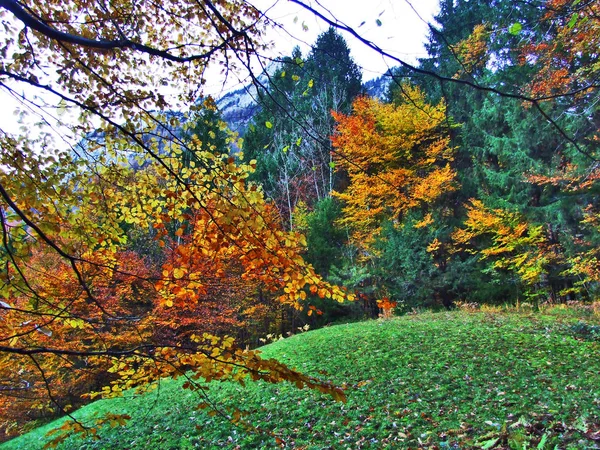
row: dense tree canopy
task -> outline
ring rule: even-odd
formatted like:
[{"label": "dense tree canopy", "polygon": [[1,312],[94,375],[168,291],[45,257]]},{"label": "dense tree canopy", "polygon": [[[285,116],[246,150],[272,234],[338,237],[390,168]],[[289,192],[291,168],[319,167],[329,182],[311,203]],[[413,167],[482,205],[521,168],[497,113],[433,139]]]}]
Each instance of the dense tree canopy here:
[{"label": "dense tree canopy", "polygon": [[407,212],[415,208],[426,210],[427,205],[438,200],[442,194],[455,189],[455,174],[450,165],[454,153],[450,145],[444,105],[431,106],[426,103],[422,92],[409,86],[403,86],[404,96],[397,105],[381,103],[374,99],[360,98],[353,103],[353,114],[347,117],[339,113],[333,114],[337,121],[336,132],[332,140],[336,151],[336,161],[348,174],[351,183],[344,192],[335,194],[344,202],[344,217],[339,222],[353,229],[353,241],[357,246],[368,248],[379,235],[382,222],[389,219],[399,224]]}]

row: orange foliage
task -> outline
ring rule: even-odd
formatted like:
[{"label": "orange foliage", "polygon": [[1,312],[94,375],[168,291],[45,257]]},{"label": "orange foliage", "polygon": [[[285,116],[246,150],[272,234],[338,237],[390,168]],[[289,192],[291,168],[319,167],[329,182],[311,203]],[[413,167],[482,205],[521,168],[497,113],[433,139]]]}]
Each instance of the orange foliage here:
[{"label": "orange foliage", "polygon": [[[19,267],[29,282],[30,291],[11,299],[11,308],[2,312],[3,325],[1,340],[9,339],[10,346],[25,348],[67,348],[73,353],[105,348],[109,342],[113,349],[139,345],[150,336],[148,314],[156,297],[146,264],[132,252],[117,253],[112,261],[99,251],[93,264],[82,265],[81,270],[86,276],[87,286],[97,294],[95,302],[90,299],[67,263],[54,253],[34,248],[27,266]],[[29,357],[13,354],[4,354],[0,363],[0,376],[5,384],[0,400],[0,429],[7,435],[20,431],[23,424],[28,421],[68,410],[82,403],[81,395],[98,388],[112,379],[105,374],[111,363],[105,359],[92,357],[64,356],[49,353]]]},{"label": "orange foliage", "polygon": [[451,47],[462,67],[454,77],[459,78],[465,75],[470,75],[475,71],[484,67],[489,59],[488,46],[488,41],[490,33],[486,25],[479,24],[474,27],[473,32],[469,37],[462,41]]},{"label": "orange foliage", "polygon": [[380,315],[383,318],[389,318],[393,316],[393,311],[396,306],[397,306],[397,302],[391,300],[387,297],[383,297],[382,299],[376,301],[379,308],[382,312]]},{"label": "orange foliage", "polygon": [[588,86],[594,83],[600,71],[600,55],[598,51],[600,47],[600,3],[596,1],[562,0],[548,0],[546,4],[546,13],[544,17],[544,27],[550,27],[550,39],[524,46],[522,50],[522,63],[534,62],[539,69],[533,81],[529,86],[531,93],[538,97],[558,95],[583,89],[580,95],[584,95],[593,88]]},{"label": "orange foliage", "polygon": [[546,175],[532,174],[526,175],[526,179],[529,183],[541,186],[548,185],[558,187],[568,192],[583,192],[593,187],[600,179],[600,168],[596,164],[584,173],[575,165],[571,164],[565,164],[552,175]]},{"label": "orange foliage", "polygon": [[[191,335],[209,332],[216,335],[235,335],[246,325],[243,311],[249,308],[257,289],[258,282],[242,279],[243,267],[236,259],[220,261],[214,260],[195,252],[194,243],[188,237],[179,245],[174,248],[167,257],[168,262],[162,267],[167,274],[174,267],[186,267],[187,274],[192,280],[184,289],[175,284],[169,279],[160,280],[157,284],[160,288],[168,282],[171,290],[175,292],[176,304],[170,304],[163,301],[158,303],[153,313],[154,321],[154,340],[161,345],[171,344],[172,345],[188,343]],[[195,253],[193,258],[182,261],[183,256],[189,253]],[[196,274],[197,282],[193,281],[195,277],[191,274]]]},{"label": "orange foliage", "polygon": [[[3,276],[5,298],[0,313],[3,324],[0,337],[9,350],[0,355],[0,373],[8,388],[0,400],[1,428],[18,432],[29,419],[61,412],[82,402],[81,395],[95,391],[104,396],[120,395],[124,389],[147,386],[162,377],[179,375],[193,369],[195,378],[239,380],[249,376],[272,382],[287,380],[344,398],[342,391],[331,385],[302,375],[274,361],[263,361],[256,352],[240,350],[226,334],[249,336],[239,330],[253,311],[264,318],[276,303],[300,308],[309,290],[338,301],[353,298],[339,288],[324,282],[300,256],[306,244],[303,235],[283,231],[276,210],[265,202],[260,188],[245,181],[252,166],[237,163],[233,158],[204,155],[211,170],[182,171],[189,185],[184,187],[164,173],[165,166],[156,163],[134,173],[126,173],[128,183],[102,185],[100,179],[86,184],[77,194],[89,196],[91,202],[69,212],[72,219],[68,224],[50,216],[55,225],[46,227],[50,236],[77,256],[72,259],[59,254],[51,246],[30,238],[19,222],[3,223],[13,252]],[[119,230],[123,224],[150,231],[162,252],[162,266],[151,267],[137,254],[126,249],[127,240]],[[89,234],[73,225],[93,228]],[[177,165],[177,160],[165,158],[166,164]],[[262,289],[270,295],[256,295]],[[93,202],[106,202],[96,208]]]},{"label": "orange foliage", "polygon": [[333,193],[344,202],[343,217],[339,223],[352,229],[352,240],[357,246],[368,249],[380,233],[382,221],[389,220],[399,223],[406,212],[413,208],[425,208],[443,195],[456,189],[455,172],[451,167],[454,151],[451,147],[444,103],[433,105],[427,103],[422,92],[417,88],[406,85],[402,88],[405,95],[398,105],[382,103],[376,99],[361,97],[354,101],[352,115],[333,113],[337,122],[336,133],[332,138],[337,166],[349,173],[350,184],[344,192]]},{"label": "orange foliage", "polygon": [[[0,240],[0,373],[2,380],[0,406],[4,429],[24,423],[19,414],[35,416],[36,408],[61,412],[78,402],[81,394],[94,389],[109,397],[119,395],[126,389],[147,386],[166,376],[179,376],[190,369],[194,373],[187,388],[198,388],[194,381],[259,379],[271,382],[288,381],[345,399],[342,390],[330,384],[301,374],[273,360],[262,360],[257,352],[235,347],[234,338],[194,332],[228,330],[238,325],[237,310],[251,310],[247,303],[235,304],[259,287],[280,303],[299,308],[309,289],[340,302],[353,297],[322,279],[301,257],[306,241],[300,234],[284,232],[258,186],[246,182],[257,161],[245,164],[232,156],[237,137],[230,133],[219,147],[189,134],[195,125],[171,110],[198,111],[206,65],[223,63],[234,70],[236,55],[251,54],[265,47],[259,42],[266,24],[259,20],[260,11],[243,1],[211,2],[200,6],[193,2],[79,2],[50,0],[28,4],[2,3],[4,48],[12,48],[4,78],[59,95],[61,102],[50,124],[41,110],[32,114],[40,133],[27,129],[0,133]],[[156,250],[152,268],[133,252],[129,232],[133,229],[143,234],[144,245]],[[106,424],[121,424],[127,417],[107,414]],[[86,432],[79,423],[66,424],[62,431]],[[46,73],[54,73],[52,87],[43,83]],[[28,30],[35,31],[35,39],[23,39]],[[15,397],[25,405],[16,412]],[[23,104],[36,101],[34,92]],[[62,432],[51,445],[65,437]]]}]

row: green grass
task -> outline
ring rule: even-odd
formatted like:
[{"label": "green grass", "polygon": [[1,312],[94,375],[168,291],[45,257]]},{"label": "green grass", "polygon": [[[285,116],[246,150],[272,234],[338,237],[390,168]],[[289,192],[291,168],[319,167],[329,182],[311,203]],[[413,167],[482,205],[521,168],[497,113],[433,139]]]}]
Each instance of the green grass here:
[{"label": "green grass", "polygon": [[[597,333],[598,319],[590,316],[501,313],[472,313],[454,312],[411,316],[382,321],[373,321],[335,326],[294,336],[264,347],[264,356],[275,357],[305,372],[347,384],[348,403],[338,403],[323,395],[285,385],[248,384],[245,388],[227,383],[211,384],[210,395],[221,407],[236,406],[248,412],[247,420],[257,427],[272,431],[290,448],[322,449],[395,448],[600,448],[595,434],[600,428],[600,340]],[[101,429],[98,441],[69,438],[59,449],[145,449],[276,448],[275,438],[263,433],[249,433],[230,424],[223,418],[194,408],[201,401],[195,393],[180,389],[181,381],[165,380],[155,392],[138,397],[99,401],[77,411],[76,416],[85,421],[105,412],[126,413],[134,417],[125,427]],[[40,449],[48,439],[44,434],[62,423],[57,421],[4,444],[0,449]]]}]

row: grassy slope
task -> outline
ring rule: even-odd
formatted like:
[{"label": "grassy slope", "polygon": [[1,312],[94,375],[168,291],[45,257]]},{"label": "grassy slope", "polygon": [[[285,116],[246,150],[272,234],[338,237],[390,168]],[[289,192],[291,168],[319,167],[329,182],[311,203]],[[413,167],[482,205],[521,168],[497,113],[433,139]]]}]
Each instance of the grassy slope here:
[{"label": "grassy slope", "polygon": [[[226,384],[211,384],[211,395],[221,406],[236,405],[249,412],[248,418],[253,424],[275,432],[291,448],[437,448],[466,448],[475,447],[530,448],[600,448],[594,434],[600,423],[600,341],[585,325],[573,326],[575,318],[539,315],[439,313],[336,326],[292,337],[264,348],[264,355],[276,357],[301,370],[316,375],[324,369],[335,382],[348,383],[348,403],[336,403],[317,393],[301,391],[287,385],[250,384],[246,387]],[[212,417],[193,407],[200,402],[196,394],[179,389],[180,381],[164,381],[157,392],[142,397],[100,401],[78,411],[76,415],[84,419],[105,411],[130,414],[133,418],[126,427],[102,430],[100,441],[69,439],[63,449],[129,449],[250,448],[276,448],[274,439],[264,434],[250,434],[230,425],[219,416]],[[46,440],[44,433],[60,423],[55,422],[3,445],[0,449],[39,449]]]}]

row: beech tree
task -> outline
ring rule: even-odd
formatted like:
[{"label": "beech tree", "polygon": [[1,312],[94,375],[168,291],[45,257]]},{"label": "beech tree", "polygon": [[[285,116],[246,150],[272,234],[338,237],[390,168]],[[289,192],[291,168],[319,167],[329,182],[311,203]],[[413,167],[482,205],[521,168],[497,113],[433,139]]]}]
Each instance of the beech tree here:
[{"label": "beech tree", "polygon": [[[549,267],[560,258],[560,253],[547,238],[547,234],[542,226],[529,224],[519,214],[499,209],[486,208],[482,201],[472,200],[467,207],[467,217],[463,228],[455,230],[452,236],[455,247],[467,247],[466,251],[478,254],[481,259],[490,261],[490,270],[506,270],[514,273],[527,288],[525,295],[531,298],[544,294],[543,288],[547,281],[549,273]],[[481,243],[477,249],[477,239],[489,235],[489,242]]]},{"label": "beech tree", "polygon": [[[64,413],[67,406],[57,391],[58,386],[73,383],[64,379],[91,364],[113,374],[96,392],[105,396],[119,395],[124,389],[147,386],[165,376],[189,376],[185,387],[198,391],[197,379],[242,381],[248,377],[274,382],[288,380],[345,399],[342,391],[329,383],[305,376],[271,360],[262,360],[257,352],[236,347],[233,338],[211,333],[194,324],[185,330],[186,340],[168,339],[163,326],[185,326],[183,311],[196,309],[212,288],[211,280],[222,280],[236,271],[241,279],[273,293],[274,301],[300,308],[310,293],[340,301],[352,296],[322,280],[300,255],[306,243],[303,236],[282,230],[277,215],[265,201],[261,187],[247,181],[257,163],[230,155],[236,137],[220,135],[209,129],[207,139],[186,116],[169,110],[200,111],[211,106],[198,100],[209,64],[222,64],[224,73],[246,65],[262,46],[257,43],[266,22],[259,11],[243,1],[90,2],[74,1],[27,2],[4,0],[0,4],[3,26],[0,86],[21,102],[25,111],[60,132],[1,133],[0,218],[2,229],[0,370],[4,373],[17,365],[25,368],[37,404]],[[123,258],[132,243],[132,230],[143,233],[161,250],[159,270],[141,270],[141,262],[124,265]],[[63,431],[95,435],[97,427],[72,421]],[[109,415],[105,420],[121,422],[128,418]],[[170,307],[179,313],[163,314]],[[230,261],[240,261],[234,270]],[[60,433],[52,444],[64,438]],[[58,122],[51,116],[57,110]]]},{"label": "beech tree", "polygon": [[[357,250],[357,259],[352,265],[360,265],[363,272],[353,276],[353,266],[339,272],[347,283],[359,292],[365,306],[375,315],[381,310],[384,315],[401,300],[405,306],[413,301],[404,294],[416,295],[412,288],[404,288],[418,279],[432,278],[434,273],[445,273],[445,267],[438,266],[426,251],[428,237],[437,236],[447,213],[439,213],[442,205],[458,187],[453,161],[455,151],[450,142],[451,122],[447,120],[444,102],[433,104],[427,103],[423,90],[405,83],[392,104],[361,96],[354,100],[352,114],[333,113],[338,125],[332,140],[337,168],[346,172],[349,181],[347,188],[333,194],[342,203],[342,213],[336,224],[349,230],[349,245]],[[429,281],[427,296],[442,296],[444,304],[451,305],[444,286],[435,286]],[[397,237],[402,232],[405,247],[413,249],[402,254]],[[408,241],[407,229],[413,229],[420,242]],[[407,265],[415,268],[406,271]]]},{"label": "beech tree", "polygon": [[347,172],[350,182],[347,189],[333,194],[344,202],[343,215],[339,222],[352,230],[352,242],[368,252],[373,250],[373,244],[380,234],[382,225],[386,221],[391,221],[399,225],[407,212],[416,208],[425,209],[443,195],[456,189],[455,173],[451,166],[454,152],[450,144],[444,104],[431,105],[426,102],[423,92],[417,88],[405,85],[403,90],[405,95],[399,99],[398,104],[384,104],[374,99],[360,97],[353,103],[353,114],[333,113],[337,123],[336,132],[332,139],[333,145],[336,150],[336,163]]}]

